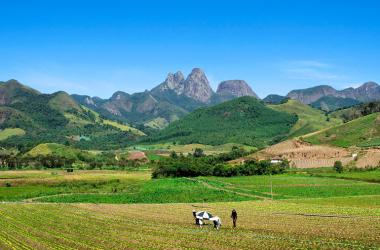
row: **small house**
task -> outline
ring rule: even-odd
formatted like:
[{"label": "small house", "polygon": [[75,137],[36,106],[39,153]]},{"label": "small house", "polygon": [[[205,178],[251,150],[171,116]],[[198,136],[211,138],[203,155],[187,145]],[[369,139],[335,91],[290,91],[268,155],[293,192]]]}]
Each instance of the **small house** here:
[{"label": "small house", "polygon": [[280,158],[272,158],[270,161],[271,164],[277,164],[282,163],[283,160]]}]

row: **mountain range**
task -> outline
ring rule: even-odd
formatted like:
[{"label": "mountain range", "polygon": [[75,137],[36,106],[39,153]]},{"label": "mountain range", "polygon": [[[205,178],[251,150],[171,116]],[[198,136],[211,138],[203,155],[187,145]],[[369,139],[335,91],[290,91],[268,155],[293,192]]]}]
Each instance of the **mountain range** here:
[{"label": "mountain range", "polygon": [[[167,77],[162,83],[150,90],[139,93],[130,94],[120,91],[116,92],[108,99],[104,99],[82,95],[71,95],[77,102],[97,112],[107,119],[112,119],[137,125],[141,128],[146,127],[153,129],[160,129],[175,121],[198,108],[217,104],[243,96],[250,96],[260,99],[257,95],[244,80],[227,80],[220,83],[215,92],[211,87],[207,77],[201,68],[194,68],[186,78],[180,70],[175,73],[169,73]],[[368,82],[357,88],[349,88],[342,90],[337,90],[332,87],[327,85],[323,85],[310,88],[290,91],[286,96],[274,95],[270,95],[263,99],[264,102],[272,104],[278,104],[290,98],[323,110],[330,111],[371,101],[380,100],[380,86],[373,82]]]},{"label": "mountain range", "polygon": [[[247,128],[261,119],[260,126],[271,120],[248,112],[260,110],[267,114],[271,114],[266,108],[266,106],[282,113],[277,115],[283,116],[297,114],[297,119],[280,123],[272,130],[281,129],[281,137],[299,136],[336,123],[334,119],[317,109],[330,112],[339,109],[373,101],[380,100],[380,86],[373,82],[368,82],[357,88],[338,90],[326,85],[305,89],[291,91],[287,96],[271,95],[261,100],[244,80],[231,80],[221,81],[215,92],[211,87],[206,75],[201,69],[195,67],[186,78],[181,72],[169,73],[166,79],[151,90],[130,94],[120,91],[115,92],[109,99],[105,99],[83,95],[70,95],[62,91],[46,95],[15,80],[0,83],[0,139],[2,147],[14,147],[28,149],[37,144],[48,142],[66,144],[85,149],[102,149],[119,148],[130,144],[147,135],[156,135],[148,138],[155,138],[160,141],[170,137],[180,141],[195,141],[195,135],[201,135],[212,144],[213,137],[196,132],[203,129],[196,120],[201,118],[212,126],[211,131],[218,128],[217,121],[233,124],[224,126],[228,130],[215,132],[219,136],[227,131],[234,131],[234,135],[229,136],[236,142],[240,141],[259,146],[270,143],[277,138],[265,137],[261,130],[259,134],[252,130],[252,137],[246,138],[240,137],[242,131],[238,126]],[[337,117],[337,122],[366,114],[372,109],[373,104],[346,111]],[[213,106],[217,106],[216,110],[225,112],[218,116],[212,116]],[[175,133],[176,126],[183,128],[185,132],[181,135]],[[161,135],[157,137],[157,130],[169,127]],[[243,119],[234,116],[240,109]],[[240,98],[251,97],[238,102],[230,102]],[[260,143],[251,141],[254,136]],[[167,126],[178,120],[173,126]],[[203,112],[209,114],[204,117]],[[291,103],[288,99],[294,99]]]},{"label": "mountain range", "polygon": [[380,100],[380,87],[377,83],[373,82],[367,82],[362,85],[356,88],[352,88],[352,87],[341,90],[337,90],[331,86],[325,85],[316,86],[311,88],[290,91],[287,95],[287,97],[297,100],[305,104],[311,104],[317,101],[321,98],[327,96],[342,98],[348,98],[362,102],[367,102]]},{"label": "mountain range", "polygon": [[258,97],[244,80],[230,80],[221,82],[218,87],[216,92],[212,89],[205,73],[200,68],[194,68],[189,75],[185,78],[182,72],[169,73],[166,79],[160,84],[149,91],[134,94],[130,94],[120,91],[114,93],[110,99],[104,99],[82,95],[72,95],[75,100],[81,104],[96,111],[105,117],[135,124],[139,124],[153,128],[162,128],[197,108],[216,104],[239,97],[248,96]]}]

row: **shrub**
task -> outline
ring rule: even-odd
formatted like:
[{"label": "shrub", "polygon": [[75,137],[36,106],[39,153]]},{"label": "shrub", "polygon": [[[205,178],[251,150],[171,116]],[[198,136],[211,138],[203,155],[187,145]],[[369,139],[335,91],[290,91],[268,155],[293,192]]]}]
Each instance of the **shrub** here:
[{"label": "shrub", "polygon": [[202,149],[200,148],[196,148],[193,155],[195,156],[193,157],[201,157],[205,156],[205,155]]},{"label": "shrub", "polygon": [[334,165],[333,167],[336,172],[341,173],[343,172],[343,165],[341,161],[335,161]]}]

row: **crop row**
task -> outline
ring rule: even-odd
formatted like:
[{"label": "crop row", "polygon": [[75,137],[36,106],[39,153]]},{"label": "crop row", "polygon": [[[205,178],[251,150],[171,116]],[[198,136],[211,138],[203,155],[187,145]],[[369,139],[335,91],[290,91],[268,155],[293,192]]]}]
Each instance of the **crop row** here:
[{"label": "crop row", "polygon": [[[314,207],[314,205],[277,202],[249,201],[251,202],[195,204],[200,209],[205,208],[221,217],[223,225],[220,231],[214,230],[210,224],[201,229],[195,226],[192,218],[191,211],[194,207],[189,204],[104,205],[88,204],[67,205],[59,204],[0,204],[0,221],[2,228],[0,235],[0,245],[5,248],[28,249],[121,249],[166,249],[173,248],[184,249],[191,248],[195,249],[206,248],[212,249],[285,248],[293,247],[306,248],[311,246],[319,248],[363,248],[380,247],[380,240],[378,239],[380,218],[378,217],[379,209],[336,208],[327,206]],[[229,213],[232,208],[236,208],[239,214],[238,229],[233,229],[229,221]],[[306,214],[323,215],[345,215],[336,217],[312,216]]]}]

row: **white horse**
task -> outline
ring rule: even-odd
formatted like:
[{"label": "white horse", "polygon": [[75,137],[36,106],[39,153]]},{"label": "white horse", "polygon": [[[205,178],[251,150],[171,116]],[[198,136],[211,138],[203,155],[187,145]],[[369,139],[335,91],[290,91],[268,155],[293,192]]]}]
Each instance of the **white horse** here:
[{"label": "white horse", "polygon": [[215,217],[210,218],[210,221],[213,221],[214,225],[214,229],[215,227],[218,231],[220,229],[222,222],[221,224],[221,219],[217,216],[213,216]]}]

